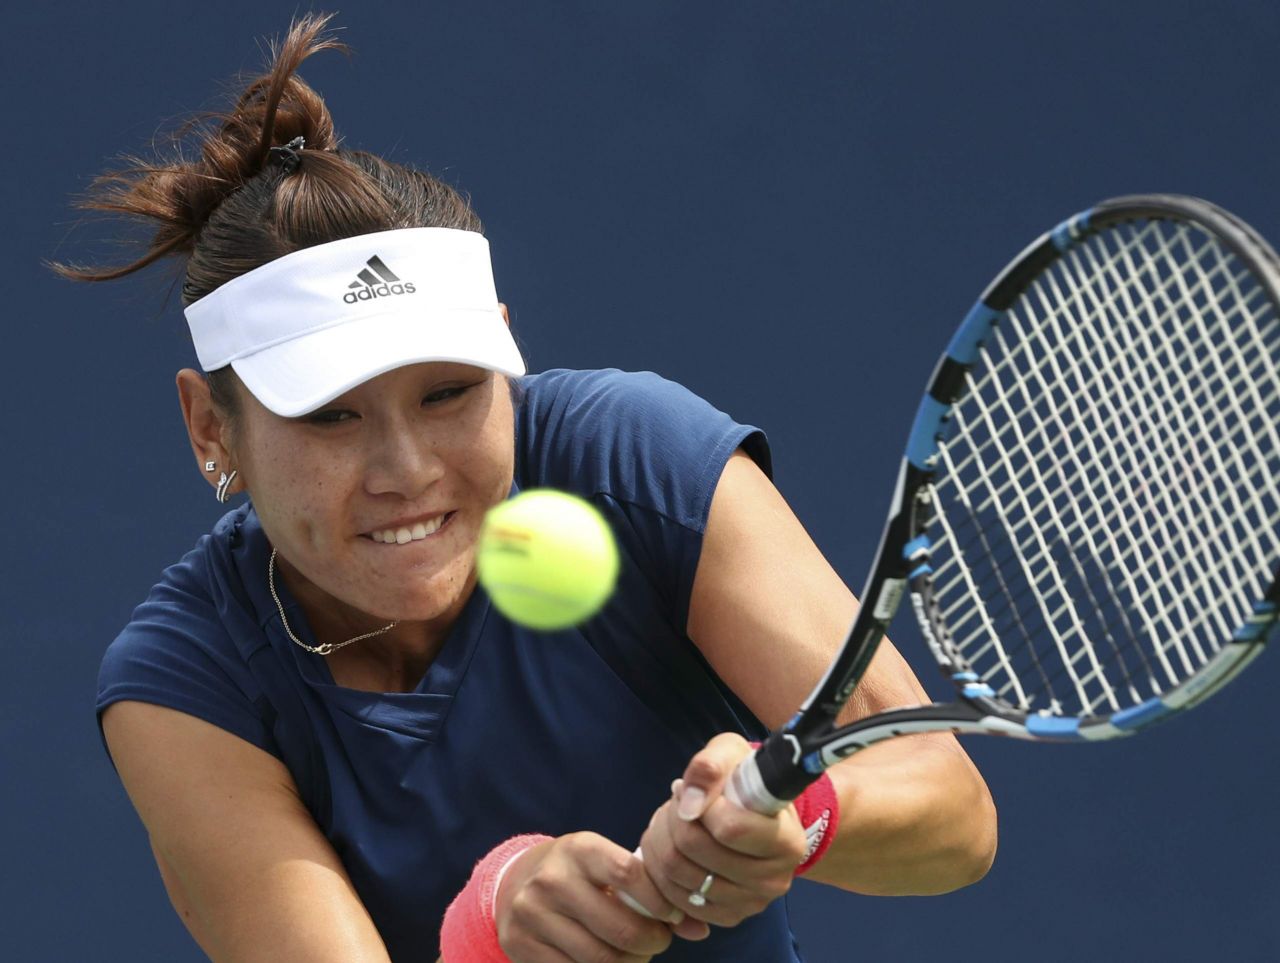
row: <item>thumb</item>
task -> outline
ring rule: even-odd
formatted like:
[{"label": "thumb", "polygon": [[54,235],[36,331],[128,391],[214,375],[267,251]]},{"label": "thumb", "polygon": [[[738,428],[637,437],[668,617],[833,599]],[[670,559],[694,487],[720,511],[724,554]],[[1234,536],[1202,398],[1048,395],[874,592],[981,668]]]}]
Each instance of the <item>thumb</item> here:
[{"label": "thumb", "polygon": [[691,821],[698,819],[722,792],[725,783],[739,762],[751,753],[752,749],[749,743],[738,734],[724,733],[715,737],[691,759],[684,772],[681,783],[676,792],[677,813],[682,820]]}]

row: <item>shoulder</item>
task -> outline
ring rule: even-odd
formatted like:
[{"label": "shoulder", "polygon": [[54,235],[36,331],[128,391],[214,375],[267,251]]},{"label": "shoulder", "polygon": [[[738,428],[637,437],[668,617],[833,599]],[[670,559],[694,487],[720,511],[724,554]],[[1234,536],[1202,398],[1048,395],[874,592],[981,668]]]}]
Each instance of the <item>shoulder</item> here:
[{"label": "shoulder", "polygon": [[229,514],[176,563],[168,567],[104,654],[98,677],[97,706],[99,717],[113,703],[129,700],[145,702],[182,711],[229,730],[266,749],[265,728],[255,720],[264,714],[263,698],[248,661],[254,650],[266,643],[251,606],[239,588],[229,552],[249,511],[243,508]]},{"label": "shoulder", "polygon": [[767,439],[757,427],[740,423],[686,387],[651,372],[626,372],[614,369],[580,371],[559,369],[523,378],[524,396],[517,414],[517,480],[522,488],[544,485],[572,490],[588,497],[603,496],[670,513],[675,520],[697,527],[722,466],[737,447],[745,447],[768,474],[771,469]]},{"label": "shoulder", "polygon": [[688,389],[653,372],[647,371],[630,372],[612,368],[600,369],[553,369],[521,378],[521,385],[525,393],[525,401],[535,409],[546,410],[564,407],[579,409],[585,404],[633,404],[668,396],[693,396]]},{"label": "shoulder", "polygon": [[616,369],[577,370],[555,369],[520,379],[523,396],[519,415],[525,426],[547,428],[565,425],[603,430],[609,427],[635,429],[643,426],[719,422],[729,417],[685,386],[649,371],[628,372]]},{"label": "shoulder", "polygon": [[242,539],[242,527],[251,514],[247,506],[228,513],[179,560],[165,569],[142,603],[134,611],[129,622],[108,650],[109,657],[148,647],[160,638],[170,641],[182,639],[191,647],[211,653],[233,640],[226,622],[239,610],[251,606],[236,588],[239,582],[231,555],[232,547]]}]

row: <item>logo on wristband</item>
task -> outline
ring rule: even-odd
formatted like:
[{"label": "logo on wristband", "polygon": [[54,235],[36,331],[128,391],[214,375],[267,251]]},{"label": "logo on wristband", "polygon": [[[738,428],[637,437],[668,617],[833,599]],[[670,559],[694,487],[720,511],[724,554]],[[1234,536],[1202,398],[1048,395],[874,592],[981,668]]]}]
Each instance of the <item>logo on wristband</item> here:
[{"label": "logo on wristband", "polygon": [[830,824],[831,809],[823,809],[817,820],[805,828],[807,844],[802,864],[808,862],[822,844]]}]

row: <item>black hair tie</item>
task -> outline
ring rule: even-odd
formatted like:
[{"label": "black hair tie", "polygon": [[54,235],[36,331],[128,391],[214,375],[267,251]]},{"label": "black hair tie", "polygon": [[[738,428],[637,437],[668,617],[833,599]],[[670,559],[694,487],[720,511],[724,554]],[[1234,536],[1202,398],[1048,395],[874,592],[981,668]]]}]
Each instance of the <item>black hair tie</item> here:
[{"label": "black hair tie", "polygon": [[284,145],[272,147],[269,151],[268,161],[278,165],[286,175],[291,173],[297,169],[301,162],[301,152],[306,144],[303,136],[298,136]]}]

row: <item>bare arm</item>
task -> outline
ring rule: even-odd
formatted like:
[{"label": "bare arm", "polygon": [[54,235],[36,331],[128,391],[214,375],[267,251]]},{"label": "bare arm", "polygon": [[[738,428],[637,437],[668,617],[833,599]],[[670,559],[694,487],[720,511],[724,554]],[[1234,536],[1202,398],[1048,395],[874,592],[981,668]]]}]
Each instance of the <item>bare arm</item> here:
[{"label": "bare arm", "polygon": [[[730,459],[716,490],[691,601],[689,634],[718,673],[767,726],[777,727],[788,719],[828,666],[843,640],[857,607],[855,599],[818,550],[772,484],[744,453]],[[946,733],[895,739],[858,754],[829,771],[841,802],[841,828],[833,845],[809,878],[868,894],[921,894],[942,892],[969,884],[984,875],[994,856],[996,838],[995,810],[984,782],[956,740]],[[846,711],[845,720],[928,699],[921,685],[892,644],[885,639]]]},{"label": "bare arm", "polygon": [[289,773],[277,759],[222,729],[183,713],[140,702],[121,702],[108,708],[102,721],[108,745],[126,789],[149,834],[163,880],[175,908],[197,943],[216,963],[291,963],[390,963],[382,941],[337,856],[302,803]]}]

